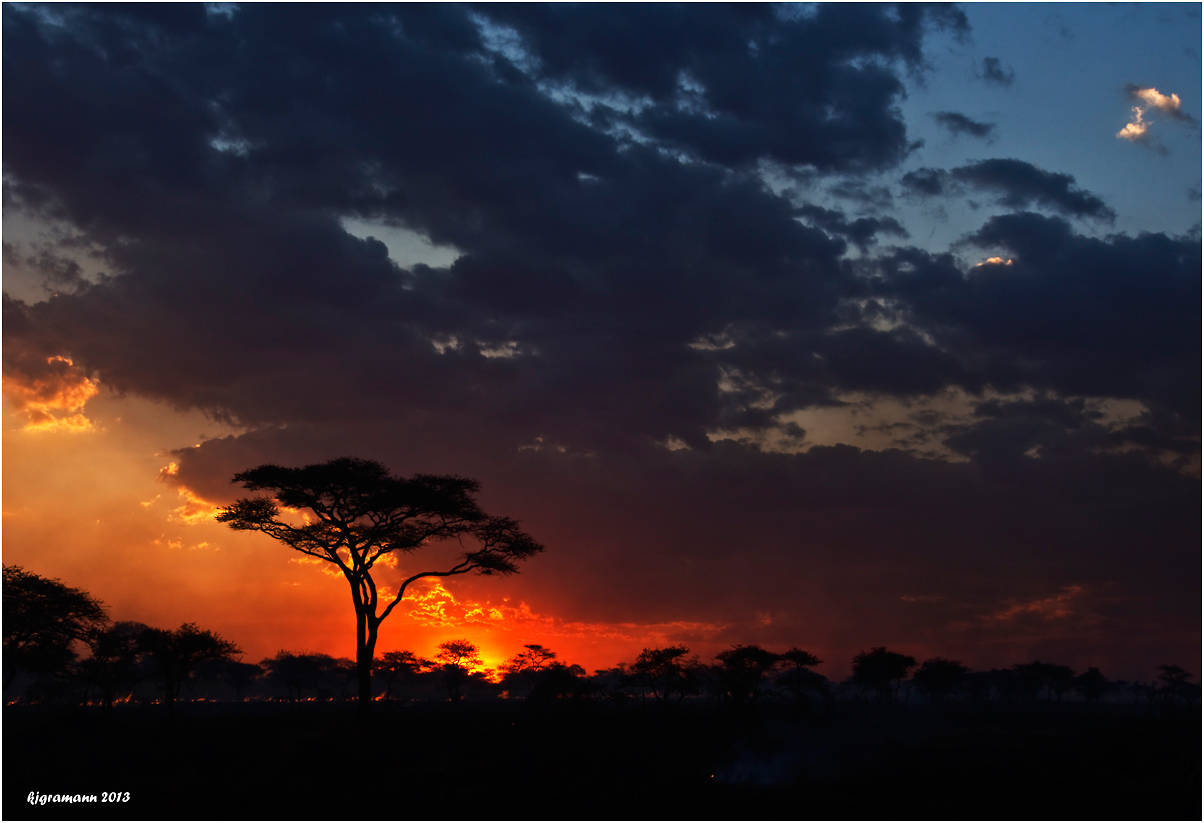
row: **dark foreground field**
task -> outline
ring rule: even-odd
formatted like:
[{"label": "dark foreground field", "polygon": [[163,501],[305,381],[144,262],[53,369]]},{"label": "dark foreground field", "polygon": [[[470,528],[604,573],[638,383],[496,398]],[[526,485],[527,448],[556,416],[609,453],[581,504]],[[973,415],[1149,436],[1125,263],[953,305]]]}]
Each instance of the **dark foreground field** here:
[{"label": "dark foreground field", "polygon": [[[797,719],[780,707],[763,707],[756,719],[716,715],[710,706],[682,706],[668,712],[631,707],[505,704],[381,704],[368,728],[357,727],[352,706],[342,704],[181,704],[174,722],[168,723],[162,706],[120,706],[108,717],[96,710],[4,708],[3,819],[575,819],[1201,819],[1200,713],[1150,717],[1138,706],[1069,704],[989,712],[963,705],[940,708],[842,704],[813,718]],[[100,794],[129,792],[126,803],[29,805],[28,794]]]}]

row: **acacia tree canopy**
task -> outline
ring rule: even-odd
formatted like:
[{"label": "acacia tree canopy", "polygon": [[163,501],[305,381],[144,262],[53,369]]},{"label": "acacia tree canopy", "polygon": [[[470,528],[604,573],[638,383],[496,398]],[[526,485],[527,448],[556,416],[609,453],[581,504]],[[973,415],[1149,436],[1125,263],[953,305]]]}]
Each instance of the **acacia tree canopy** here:
[{"label": "acacia tree canopy", "polygon": [[749,645],[738,644],[719,652],[716,656],[723,688],[730,694],[737,705],[742,705],[747,699],[755,700],[760,694],[760,684],[764,676],[778,664],[782,657],[755,644]]},{"label": "acacia tree canopy", "polygon": [[[372,700],[371,671],[379,625],[403,599],[409,585],[420,578],[453,576],[472,572],[488,575],[517,573],[519,562],[544,550],[543,546],[521,530],[515,519],[487,516],[474,500],[480,484],[460,476],[415,474],[408,477],[393,476],[381,462],[343,456],[325,463],[289,468],[268,464],[236,474],[233,481],[252,491],[267,491],[269,496],[241,499],[220,511],[216,519],[237,530],[257,530],[269,535],[299,552],[335,564],[350,584],[357,623],[357,660],[361,713],[367,714]],[[385,555],[411,553],[431,542],[452,538],[468,541],[471,545],[451,567],[417,572],[401,582],[383,602],[371,570]],[[300,524],[289,512],[308,511]]]},{"label": "acacia tree canopy", "polygon": [[109,619],[103,604],[84,590],[70,587],[56,579],[45,578],[17,566],[3,566],[3,625],[4,687],[8,687],[18,670],[37,672],[61,672],[74,658],[73,643],[87,640],[90,635],[108,625]]},{"label": "acacia tree canopy", "polygon": [[195,672],[198,665],[208,661],[230,658],[241,653],[240,649],[233,643],[208,630],[203,630],[192,623],[186,623],[174,630],[148,628],[142,631],[137,644],[151,662],[162,684],[169,713],[174,711],[174,703],[180,692],[182,686]]},{"label": "acacia tree canopy", "polygon": [[893,694],[894,685],[906,677],[909,671],[917,665],[914,657],[889,650],[884,647],[875,647],[867,652],[860,652],[852,660],[853,680],[860,685],[874,688],[883,700],[890,699]]},{"label": "acacia tree canopy", "polygon": [[654,699],[666,706],[671,695],[676,692],[679,701],[697,688],[697,676],[700,665],[696,657],[689,657],[689,649],[684,645],[675,645],[666,647],[644,648],[638,656],[632,667],[632,671],[641,685],[651,691]]},{"label": "acacia tree canopy", "polygon": [[913,675],[913,679],[918,689],[938,702],[942,701],[952,692],[960,686],[969,673],[969,668],[959,661],[952,661],[937,656],[923,662]]},{"label": "acacia tree canopy", "polygon": [[470,677],[470,667],[478,666],[482,664],[478,646],[467,640],[462,639],[443,642],[439,646],[440,651],[437,656],[440,674],[448,692],[450,700],[454,702],[460,699],[462,686]]}]

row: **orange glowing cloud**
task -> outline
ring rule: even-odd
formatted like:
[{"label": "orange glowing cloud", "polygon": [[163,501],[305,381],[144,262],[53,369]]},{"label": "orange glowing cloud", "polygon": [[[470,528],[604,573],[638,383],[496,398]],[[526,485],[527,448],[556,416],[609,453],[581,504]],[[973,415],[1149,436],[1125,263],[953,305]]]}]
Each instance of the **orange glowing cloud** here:
[{"label": "orange glowing cloud", "polygon": [[1144,112],[1141,107],[1133,107],[1133,121],[1125,125],[1116,135],[1119,138],[1131,141],[1137,141],[1145,139],[1150,125],[1143,120]]},{"label": "orange glowing cloud", "polygon": [[1181,110],[1181,100],[1177,94],[1164,95],[1154,88],[1131,85],[1126,87],[1127,94],[1139,104],[1132,108],[1133,116],[1132,121],[1127,124],[1115,135],[1119,138],[1133,142],[1146,142],[1149,138],[1150,123],[1145,120],[1146,113],[1153,110],[1177,120],[1195,123],[1192,117]]},{"label": "orange glowing cloud", "polygon": [[1177,112],[1180,108],[1181,102],[1178,94],[1164,95],[1151,86],[1150,88],[1137,88],[1131,92],[1133,96],[1149,105],[1166,112]]},{"label": "orange glowing cloud", "polygon": [[[206,501],[196,495],[189,489],[179,485],[176,489],[178,495],[183,501],[179,507],[173,509],[168,519],[186,525],[191,525],[214,520],[220,507]],[[159,482],[170,482],[178,475],[179,467],[177,463],[171,462],[160,470],[158,477]],[[141,505],[148,507],[155,501],[150,501]]]},{"label": "orange glowing cloud", "polygon": [[[584,651],[583,645],[634,648],[711,640],[727,628],[726,624],[683,621],[660,623],[613,623],[571,622],[534,612],[526,602],[513,603],[507,597],[499,604],[458,598],[438,580],[423,580],[409,590],[402,605],[406,622],[444,634],[467,635],[475,642],[486,642],[489,647],[503,646],[501,635],[510,638],[509,644],[517,651],[522,644],[534,642],[546,643],[572,657],[577,649]],[[491,652],[492,648],[482,648],[482,655],[488,659],[500,656]],[[382,596],[393,594],[381,586]]]},{"label": "orange glowing cloud", "polygon": [[1011,259],[1004,260],[1003,258],[996,256],[989,258],[981,263],[977,264],[976,268],[987,265],[1002,265],[1009,266],[1013,265],[1013,260]]},{"label": "orange glowing cloud", "polygon": [[988,622],[1007,622],[1023,615],[1033,614],[1046,619],[1064,619],[1076,613],[1072,602],[1084,592],[1083,587],[1075,585],[1064,587],[1059,594],[1050,597],[1014,604],[987,617]]},{"label": "orange glowing cloud", "polygon": [[95,430],[95,426],[82,412],[84,405],[99,393],[99,382],[87,377],[68,357],[56,356],[46,358],[45,365],[24,363],[21,371],[11,370],[5,375],[4,390],[13,404],[14,414],[26,418],[23,430],[45,432],[61,431],[77,433]]}]

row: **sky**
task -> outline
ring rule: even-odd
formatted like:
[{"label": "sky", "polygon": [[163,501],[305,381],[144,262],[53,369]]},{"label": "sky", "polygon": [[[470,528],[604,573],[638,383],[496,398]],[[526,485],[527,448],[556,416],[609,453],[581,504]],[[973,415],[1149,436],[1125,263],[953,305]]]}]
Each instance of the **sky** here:
[{"label": "sky", "polygon": [[[480,480],[485,510],[514,518],[548,549],[510,577],[459,577],[423,585],[383,624],[378,652],[405,648],[430,657],[442,640],[470,638],[493,665],[536,642],[591,670],[633,660],[642,647],[683,643],[706,659],[736,642],[816,652],[828,677],[845,678],[854,653],[882,644],[922,659],[938,655],[984,669],[1039,659],[1146,681],[1163,662],[1200,672],[1201,21],[1199,4],[737,5],[5,5],[3,9],[3,561],[90,590],[119,619],[170,627],[193,621],[238,643],[250,661],[287,649],[354,655],[354,618],[342,580],[264,535],[231,531],[212,517],[241,494],[232,475],[266,462],[295,467],[347,455],[381,461],[396,473],[458,474]],[[386,585],[456,551],[432,545],[379,576]]]}]

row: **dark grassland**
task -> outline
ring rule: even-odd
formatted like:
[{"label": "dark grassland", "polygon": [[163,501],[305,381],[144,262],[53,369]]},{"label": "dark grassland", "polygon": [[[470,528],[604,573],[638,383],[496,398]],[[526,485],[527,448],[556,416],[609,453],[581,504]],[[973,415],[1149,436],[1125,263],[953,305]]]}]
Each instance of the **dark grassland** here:
[{"label": "dark grassland", "polygon": [[[170,723],[159,705],[121,705],[108,716],[96,709],[7,706],[4,710],[3,819],[1144,819],[1201,819],[1201,722],[1199,708],[1154,716],[1138,705],[1066,703],[986,710],[974,705],[902,706],[845,702],[800,718],[783,705],[760,705],[755,716],[732,717],[703,702],[669,708],[565,703],[539,706],[518,702],[376,704],[370,726],[358,727],[352,703],[184,703]],[[130,792],[128,803],[29,805],[28,794],[100,794],[104,791]]]}]

